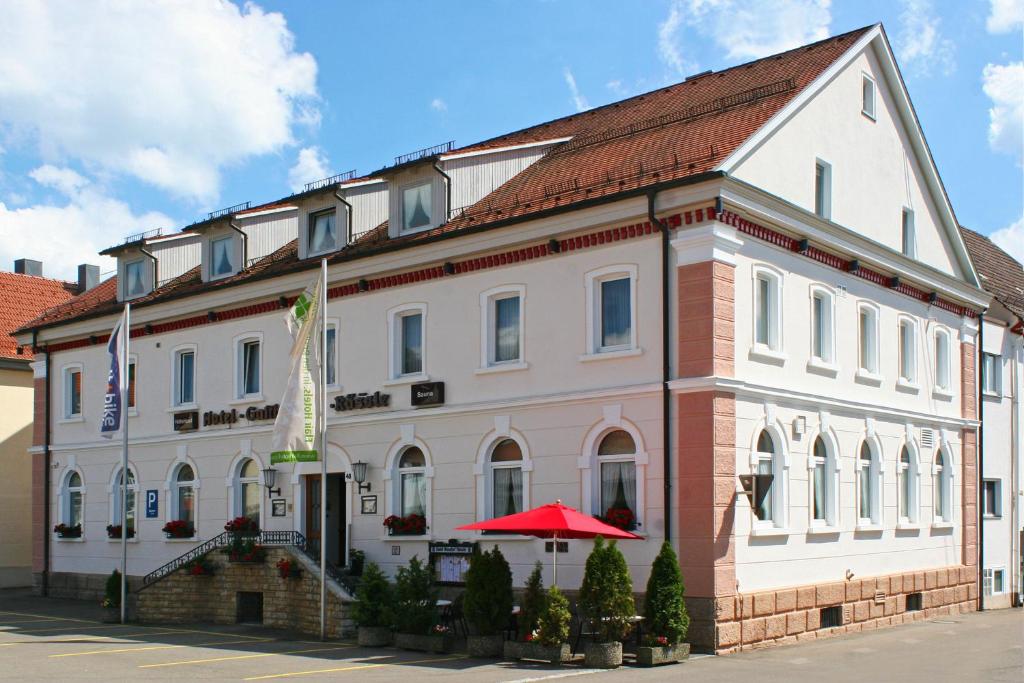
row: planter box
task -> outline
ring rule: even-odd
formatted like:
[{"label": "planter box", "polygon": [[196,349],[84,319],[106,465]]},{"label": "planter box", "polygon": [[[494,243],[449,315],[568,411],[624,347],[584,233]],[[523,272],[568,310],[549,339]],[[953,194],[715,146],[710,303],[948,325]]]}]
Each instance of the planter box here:
[{"label": "planter box", "polygon": [[102,623],[109,624],[113,624],[120,623],[120,607],[105,607],[103,610],[103,614],[101,618]]},{"label": "planter box", "polygon": [[511,641],[505,641],[504,646],[504,658],[515,660],[521,659],[541,661],[553,664],[560,664],[569,662],[571,657],[570,647],[568,643],[564,643],[559,646],[545,646],[538,643]]},{"label": "planter box", "polygon": [[643,667],[651,667],[665,664],[681,662],[688,658],[690,651],[690,645],[687,643],[680,643],[675,645],[667,646],[641,647],[637,648],[637,665]]},{"label": "planter box", "polygon": [[357,642],[360,647],[383,647],[391,644],[392,634],[389,627],[373,627],[359,626],[357,634]]},{"label": "planter box", "polygon": [[585,666],[592,668],[612,669],[617,668],[622,665],[622,643],[617,641],[608,643],[587,643],[584,648],[585,660]]},{"label": "planter box", "polygon": [[451,637],[446,635],[427,635],[396,633],[394,637],[394,642],[395,646],[402,649],[425,652],[442,654],[451,652],[454,649]]},{"label": "planter box", "polygon": [[482,658],[500,658],[503,654],[504,636],[499,634],[490,636],[472,635],[467,636],[466,641],[467,653],[469,657]]}]

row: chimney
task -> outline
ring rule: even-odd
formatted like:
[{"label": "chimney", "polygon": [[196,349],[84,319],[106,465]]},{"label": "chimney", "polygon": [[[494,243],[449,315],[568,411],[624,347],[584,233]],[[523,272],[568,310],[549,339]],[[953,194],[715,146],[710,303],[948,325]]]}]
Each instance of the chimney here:
[{"label": "chimney", "polygon": [[78,267],[78,283],[77,292],[80,294],[93,288],[99,284],[99,280],[100,274],[98,265],[80,264]]},{"label": "chimney", "polygon": [[14,272],[18,274],[32,275],[37,276],[42,276],[42,262],[35,260],[24,258],[15,260],[14,265]]}]

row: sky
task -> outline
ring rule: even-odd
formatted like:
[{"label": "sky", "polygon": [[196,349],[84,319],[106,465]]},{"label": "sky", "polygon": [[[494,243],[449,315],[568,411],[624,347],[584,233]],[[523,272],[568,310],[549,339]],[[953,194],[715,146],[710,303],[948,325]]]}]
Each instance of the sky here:
[{"label": "sky", "polygon": [[220,0],[5,0],[0,7],[0,270],[12,269],[15,257],[43,260],[45,275],[73,279],[77,263],[98,263],[107,272],[114,262],[95,253],[131,234],[158,228],[171,233],[217,209],[247,201],[255,204],[282,198],[310,181],[354,169],[364,174],[393,162],[395,156],[451,140],[463,145],[667,85],[706,69],[721,69],[879,21],[884,24],[936,163],[960,223],[984,233],[1024,262],[1024,0],[484,0],[339,2],[262,0],[243,4]]}]

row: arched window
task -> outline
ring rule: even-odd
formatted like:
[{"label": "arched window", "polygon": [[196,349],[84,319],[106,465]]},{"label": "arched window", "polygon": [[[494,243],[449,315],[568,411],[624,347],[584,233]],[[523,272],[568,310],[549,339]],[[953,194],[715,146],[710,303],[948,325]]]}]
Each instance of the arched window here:
[{"label": "arched window", "polygon": [[195,521],[195,473],[190,464],[180,464],[174,476],[172,498],[173,511],[172,515],[174,520],[186,522],[194,527]]},{"label": "arched window", "polygon": [[597,451],[599,486],[599,504],[597,508],[601,516],[609,517],[609,510],[629,510],[634,523],[627,526],[633,526],[639,519],[637,500],[636,456],[637,452],[636,442],[628,432],[620,429],[609,432],[601,439]]},{"label": "arched window", "polygon": [[934,518],[936,522],[951,521],[951,478],[952,470],[941,448],[936,453],[933,474]]},{"label": "arched window", "polygon": [[427,489],[426,474],[426,460],[424,454],[418,446],[410,446],[403,451],[398,461],[399,492],[398,513],[402,518],[414,514],[426,516]]},{"label": "arched window", "polygon": [[69,527],[81,526],[83,522],[83,500],[84,488],[81,476],[77,471],[72,471],[64,479],[62,494],[63,504],[61,522]]},{"label": "arched window", "polygon": [[917,517],[916,506],[916,471],[915,462],[908,447],[904,445],[901,450],[897,473],[899,504],[899,522],[915,522]]},{"label": "arched window", "polygon": [[234,512],[235,517],[246,517],[254,521],[258,524],[260,520],[260,513],[259,468],[255,460],[247,458],[239,464],[235,481]]},{"label": "arched window", "polygon": [[879,497],[878,476],[879,468],[871,445],[866,440],[861,446],[858,461],[857,471],[858,497],[858,521],[862,524],[868,524],[879,523]]},{"label": "arched window", "polygon": [[[127,482],[128,491],[126,512],[127,526],[128,530],[137,530],[136,519],[136,507],[138,488],[134,472],[129,467]],[[114,481],[112,498],[113,506],[111,517],[112,525],[117,526],[122,525],[122,493],[123,475],[120,468]]]},{"label": "arched window", "polygon": [[491,494],[487,513],[489,518],[499,517],[523,511],[523,455],[518,443],[511,439],[506,438],[496,443],[489,458]]},{"label": "arched window", "polygon": [[772,481],[767,487],[767,491],[757,490],[757,497],[762,499],[761,504],[755,506],[754,513],[759,521],[770,522],[774,523],[776,516],[776,493],[779,487],[775,485],[776,471],[775,465],[776,449],[774,441],[770,433],[766,430],[762,430],[758,438],[756,458],[757,464],[756,475],[772,475]]},{"label": "arched window", "polygon": [[831,482],[831,476],[834,469],[829,457],[829,450],[823,438],[819,436],[815,440],[809,466],[811,470],[811,485],[812,495],[811,499],[812,517],[812,523],[825,524],[831,524],[834,518],[832,512],[834,491]]}]

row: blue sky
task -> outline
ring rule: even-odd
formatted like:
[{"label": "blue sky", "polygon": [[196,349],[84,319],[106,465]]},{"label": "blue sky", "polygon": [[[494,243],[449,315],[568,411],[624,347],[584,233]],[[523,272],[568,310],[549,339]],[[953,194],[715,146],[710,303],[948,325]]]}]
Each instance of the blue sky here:
[{"label": "blue sky", "polygon": [[722,68],[879,21],[884,23],[959,221],[992,237],[1024,259],[1022,148],[1024,0],[649,0],[642,2],[563,0],[338,3],[266,0],[245,5],[191,0],[124,6],[99,2],[13,0],[0,7],[0,269],[22,255],[44,260],[47,275],[70,277],[75,263],[97,261],[95,252],[131,233],[158,227],[175,229],[225,205],[276,200],[304,182],[354,168],[366,173],[391,162],[394,156],[452,139],[464,144],[675,82],[696,71]]}]

